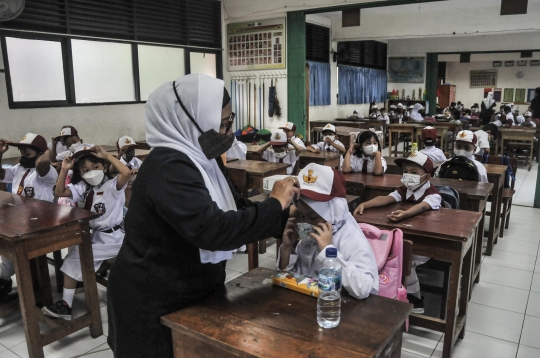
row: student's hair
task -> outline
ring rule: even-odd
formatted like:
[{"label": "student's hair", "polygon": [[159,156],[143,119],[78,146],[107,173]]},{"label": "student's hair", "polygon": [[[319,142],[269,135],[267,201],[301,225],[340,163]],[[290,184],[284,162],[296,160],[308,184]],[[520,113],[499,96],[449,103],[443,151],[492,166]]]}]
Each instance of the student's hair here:
[{"label": "student's hair", "polygon": [[462,105],[461,101],[458,101],[457,104]]},{"label": "student's hair", "polygon": [[380,109],[380,111],[386,111],[387,109],[383,107],[383,108]]},{"label": "student's hair", "polygon": [[465,112],[466,114],[471,115],[472,113],[472,111],[470,109],[466,109]]},{"label": "student's hair", "polygon": [[457,110],[454,110],[452,113],[453,118],[456,119],[460,119],[461,115],[461,112]]},{"label": "student's hair", "polygon": [[456,106],[456,102],[451,102],[450,108],[451,107],[452,107]]},{"label": "student's hair", "polygon": [[511,112],[511,107],[507,105],[505,106],[504,107],[504,111],[507,112]]},{"label": "student's hair", "polygon": [[484,131],[485,131],[489,130],[494,138],[494,140],[498,140],[499,130],[498,126],[491,122],[491,123],[486,124],[482,129]]},{"label": "student's hair", "polygon": [[80,174],[80,169],[83,164],[87,160],[93,163],[100,163],[106,168],[105,175],[108,179],[113,179],[109,171],[109,166],[105,160],[91,155],[86,155],[79,158],[75,163],[73,170],[73,175],[70,183],[76,184],[84,180]]},{"label": "student's hair", "polygon": [[376,133],[369,130],[367,130],[363,132],[356,138],[356,143],[360,145],[356,147],[354,155],[360,158],[363,154],[363,143],[372,138],[376,140],[378,146],[378,150],[382,153],[382,150],[379,139]]}]

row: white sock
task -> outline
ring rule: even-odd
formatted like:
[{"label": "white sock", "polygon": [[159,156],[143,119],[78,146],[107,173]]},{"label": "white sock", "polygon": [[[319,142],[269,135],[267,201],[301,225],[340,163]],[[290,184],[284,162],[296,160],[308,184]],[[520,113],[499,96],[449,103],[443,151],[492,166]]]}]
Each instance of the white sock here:
[{"label": "white sock", "polygon": [[63,300],[70,306],[68,307],[72,307],[74,297],[76,289],[70,289],[64,288],[63,291]]}]

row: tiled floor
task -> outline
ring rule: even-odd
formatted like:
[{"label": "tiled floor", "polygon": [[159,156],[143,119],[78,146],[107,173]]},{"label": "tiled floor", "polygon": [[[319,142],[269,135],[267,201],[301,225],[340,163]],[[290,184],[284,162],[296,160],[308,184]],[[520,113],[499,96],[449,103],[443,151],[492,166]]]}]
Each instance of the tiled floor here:
[{"label": "tiled floor", "polygon": [[[453,358],[540,358],[540,271],[538,222],[540,222],[540,209],[531,208],[534,196],[537,168],[536,163],[530,173],[519,167],[516,186],[516,200],[512,210],[510,227],[496,246],[492,257],[485,257],[482,265],[481,282],[474,286],[470,303],[465,338],[456,343]],[[46,357],[64,357],[113,358],[112,352],[108,348],[105,336],[92,340],[87,328],[44,348]],[[443,337],[441,333],[412,326],[408,333],[404,335],[402,357],[407,358],[430,357],[441,357]],[[20,314],[16,313],[0,319],[0,358],[11,358],[28,357],[23,327]],[[227,266],[227,279],[230,280],[247,271],[247,254],[238,254]],[[271,268],[275,268],[275,245],[270,245],[266,254],[260,256],[260,266]],[[106,309],[106,290],[100,286],[99,290],[101,309],[105,335],[108,331]],[[75,301],[75,315],[82,313],[84,294],[77,294]]]}]

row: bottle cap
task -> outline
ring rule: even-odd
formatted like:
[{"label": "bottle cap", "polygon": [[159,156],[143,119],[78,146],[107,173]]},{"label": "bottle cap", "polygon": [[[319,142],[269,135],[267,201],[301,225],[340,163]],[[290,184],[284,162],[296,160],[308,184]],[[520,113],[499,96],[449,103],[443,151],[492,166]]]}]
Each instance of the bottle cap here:
[{"label": "bottle cap", "polygon": [[337,257],[337,249],[335,248],[327,248],[326,251],[326,257],[334,258]]}]

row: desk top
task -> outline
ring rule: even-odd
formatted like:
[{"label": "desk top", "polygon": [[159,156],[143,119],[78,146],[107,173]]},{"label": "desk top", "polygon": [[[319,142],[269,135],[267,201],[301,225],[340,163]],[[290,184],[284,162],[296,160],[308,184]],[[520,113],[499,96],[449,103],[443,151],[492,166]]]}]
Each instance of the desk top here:
[{"label": "desk top", "polygon": [[334,151],[321,151],[320,153],[316,153],[308,151],[309,150],[305,150],[300,154],[300,158],[304,157],[305,158],[318,158],[333,159],[338,158],[342,155],[340,152]]},{"label": "desk top", "polygon": [[54,228],[60,226],[76,222],[80,220],[91,220],[99,217],[99,213],[94,213],[86,210],[54,204],[50,202],[28,198],[0,191],[0,238],[6,239],[12,241],[43,232]]},{"label": "desk top", "polygon": [[[249,198],[250,201],[255,202],[263,202],[268,199],[270,194],[268,193],[263,193]],[[358,199],[358,196],[351,195],[347,195],[347,197],[346,198],[348,203],[350,203]]]},{"label": "desk top", "polygon": [[[487,171],[488,175],[492,174],[497,175],[503,175],[506,171],[507,167],[506,165],[490,164],[483,164]],[[395,162],[396,159],[400,159],[402,157],[395,157],[383,156],[386,161],[388,166],[391,165],[396,165]]]},{"label": "desk top", "polygon": [[482,217],[482,213],[476,212],[443,208],[436,210],[429,210],[410,218],[397,222],[392,222],[387,219],[387,215],[396,210],[406,210],[414,204],[408,203],[396,203],[389,205],[375,208],[365,209],[363,215],[355,215],[355,218],[358,222],[370,224],[382,229],[390,230],[394,228],[399,228],[405,233],[436,238],[440,239],[464,242],[469,238],[472,232],[478,224]]},{"label": "desk top", "polygon": [[[352,132],[359,132],[359,128],[360,129],[362,128],[350,127],[340,126],[336,126],[336,134],[341,135],[348,135]],[[322,131],[324,127],[315,127],[314,126],[313,131],[318,132],[322,132]]]},{"label": "desk top", "polygon": [[289,168],[292,165],[288,163],[273,163],[264,161],[244,160],[238,160],[236,161],[226,163],[228,168],[243,169],[249,174],[254,175],[265,175],[270,172],[281,169]]},{"label": "desk top", "polygon": [[331,356],[354,357],[372,357],[384,355],[383,349],[391,342],[391,338],[400,331],[412,308],[410,304],[373,295],[364,300],[357,300],[342,294],[341,321],[338,327],[329,330],[321,329],[316,322],[317,307],[317,299],[273,285],[269,280],[274,271],[263,268],[257,268],[225,284],[227,291],[220,296],[216,295],[197,305],[180,310],[162,317],[160,322],[174,330],[191,336],[194,331],[201,341],[227,346],[227,350],[242,356],[272,357],[327,357]]}]

